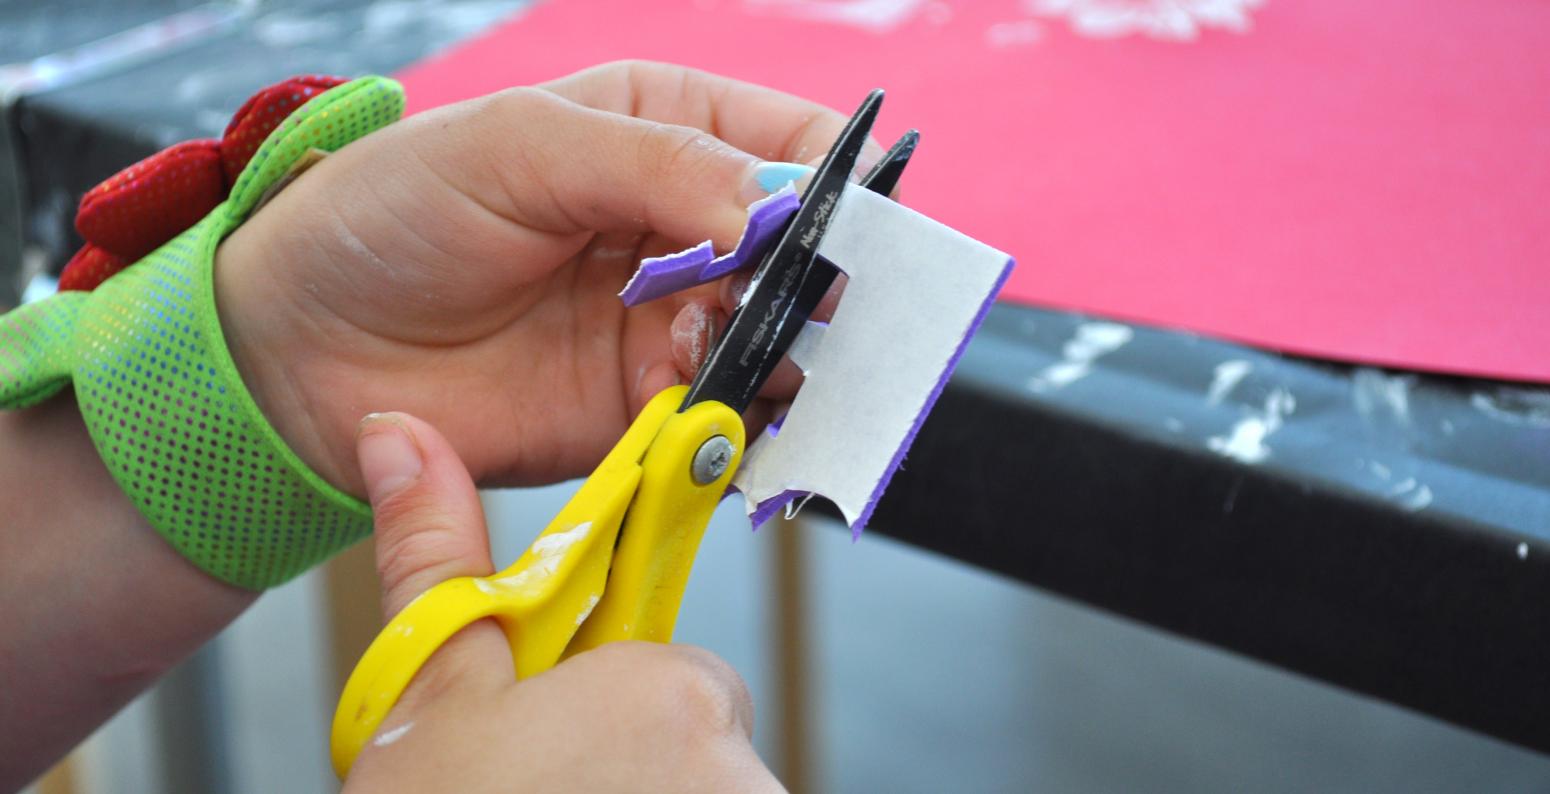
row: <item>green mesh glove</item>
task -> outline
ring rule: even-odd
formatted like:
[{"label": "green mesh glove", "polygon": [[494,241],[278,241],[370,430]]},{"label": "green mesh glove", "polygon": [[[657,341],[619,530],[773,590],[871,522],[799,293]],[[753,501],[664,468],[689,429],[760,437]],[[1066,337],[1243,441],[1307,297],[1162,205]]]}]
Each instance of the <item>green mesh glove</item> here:
[{"label": "green mesh glove", "polygon": [[232,584],[256,590],[283,583],[369,534],[372,518],[367,505],[335,488],[307,468],[267,422],[241,380],[226,345],[216,310],[212,270],[217,245],[251,213],[262,195],[311,149],[332,151],[396,120],[403,113],[403,90],[392,80],[369,76],[329,89],[298,109],[269,135],[237,178],[228,199],[197,224],[90,292],[63,292],[0,316],[0,408],[21,408],[41,402],[73,381],[79,409],[108,470],[159,534],[202,569]]}]

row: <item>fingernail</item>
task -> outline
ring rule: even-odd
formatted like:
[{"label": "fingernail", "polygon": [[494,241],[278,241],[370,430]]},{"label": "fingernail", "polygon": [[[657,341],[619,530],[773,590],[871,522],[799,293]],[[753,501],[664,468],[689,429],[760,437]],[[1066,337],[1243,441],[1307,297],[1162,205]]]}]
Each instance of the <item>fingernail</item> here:
[{"label": "fingernail", "polygon": [[752,170],[752,174],[745,184],[742,197],[749,203],[779,191],[788,184],[795,182],[799,183],[815,173],[815,169],[809,166],[797,163],[771,161],[758,163]]},{"label": "fingernail", "polygon": [[365,417],[360,425],[357,446],[362,473],[370,500],[376,502],[404,488],[416,480],[421,473],[423,464],[420,452],[407,428],[392,415],[373,413]]}]

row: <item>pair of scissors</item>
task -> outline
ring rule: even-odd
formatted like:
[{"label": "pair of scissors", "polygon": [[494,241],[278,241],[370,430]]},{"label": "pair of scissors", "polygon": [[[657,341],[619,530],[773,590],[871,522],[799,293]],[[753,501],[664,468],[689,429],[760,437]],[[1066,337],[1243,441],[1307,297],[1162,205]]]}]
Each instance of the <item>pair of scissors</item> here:
[{"label": "pair of scissors", "polygon": [[[670,641],[687,579],[703,532],[739,465],[746,439],[740,414],[748,408],[837,276],[837,269],[816,254],[882,102],[883,92],[875,89],[853,115],[804,192],[799,209],[760,264],[726,330],[689,386],[672,387],[655,396],[564,508],[514,564],[491,576],[454,578],[430,588],[392,619],[368,648],[344,687],[333,721],[331,749],[334,768],[342,779],[422,666],[451,636],[480,619],[493,618],[507,636],[518,680],[543,672],[571,655],[617,640]],[[862,186],[886,195],[892,192],[919,139],[911,129],[863,179]]]}]

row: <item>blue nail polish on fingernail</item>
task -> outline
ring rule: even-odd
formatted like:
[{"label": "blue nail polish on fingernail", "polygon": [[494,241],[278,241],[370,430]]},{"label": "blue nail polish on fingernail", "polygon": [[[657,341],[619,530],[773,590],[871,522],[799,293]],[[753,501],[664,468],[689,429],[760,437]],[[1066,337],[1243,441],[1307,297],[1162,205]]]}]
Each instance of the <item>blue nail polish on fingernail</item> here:
[{"label": "blue nail polish on fingernail", "polygon": [[781,162],[763,162],[755,168],[755,178],[760,188],[767,193],[775,193],[790,183],[804,178],[814,173],[815,169],[809,166],[795,163]]}]

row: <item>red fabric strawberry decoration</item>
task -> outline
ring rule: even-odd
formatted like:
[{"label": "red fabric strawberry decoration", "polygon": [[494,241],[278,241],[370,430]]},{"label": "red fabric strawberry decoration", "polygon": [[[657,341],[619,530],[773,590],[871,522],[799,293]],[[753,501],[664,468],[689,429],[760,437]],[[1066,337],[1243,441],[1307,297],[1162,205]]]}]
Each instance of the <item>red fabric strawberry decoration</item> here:
[{"label": "red fabric strawberry decoration", "polygon": [[255,93],[235,114],[220,140],[198,140],[177,144],[124,169],[82,196],[75,226],[87,242],[67,264],[60,277],[59,289],[88,291],[198,222],[223,200],[255,151],[283,120],[312,97],[346,81],[340,77],[311,75],[291,78]]}]

